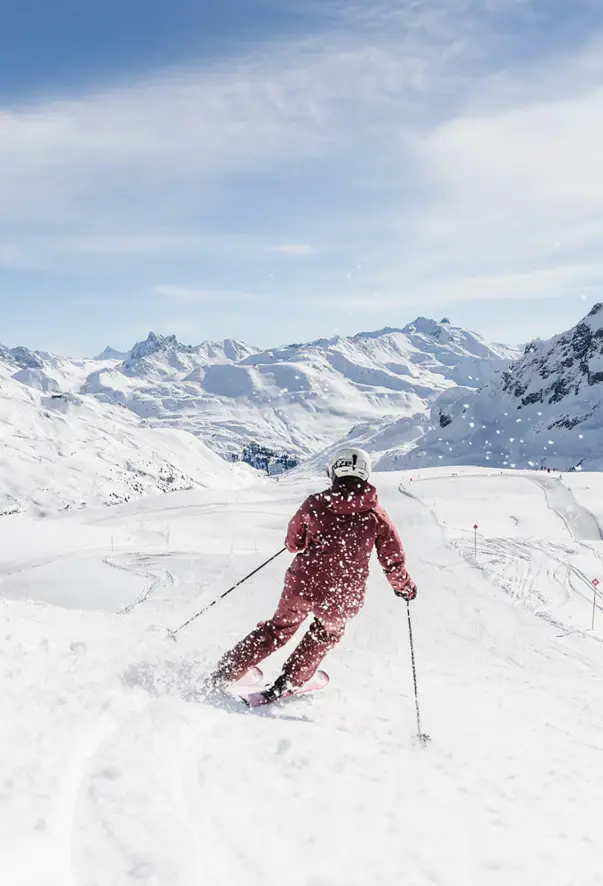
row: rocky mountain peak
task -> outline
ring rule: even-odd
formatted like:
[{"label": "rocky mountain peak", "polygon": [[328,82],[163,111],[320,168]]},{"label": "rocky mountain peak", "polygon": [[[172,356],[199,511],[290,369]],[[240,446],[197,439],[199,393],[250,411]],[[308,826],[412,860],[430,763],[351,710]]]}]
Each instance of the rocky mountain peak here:
[{"label": "rocky mountain peak", "polygon": [[603,424],[603,304],[599,303],[571,329],[550,339],[533,341],[526,346],[523,356],[500,373],[480,389],[462,396],[432,417],[433,430],[426,434],[419,447],[408,454],[405,464],[454,464],[499,465],[503,467],[551,467],[563,469],[601,470],[602,461],[600,441]]},{"label": "rocky mountain peak", "polygon": [[8,348],[0,345],[0,358],[6,362],[17,366],[21,369],[39,369],[43,367],[43,362],[38,354],[24,347],[20,346],[13,348]]},{"label": "rocky mountain peak", "polygon": [[160,352],[168,352],[172,351],[189,353],[194,349],[189,346],[183,345],[178,340],[175,335],[164,336],[151,331],[145,340],[135,344],[130,353],[127,362],[131,364]]},{"label": "rocky mountain peak", "polygon": [[439,338],[442,334],[447,335],[448,333],[442,324],[430,318],[419,316],[412,322],[406,325],[402,331],[407,334],[421,334]]},{"label": "rocky mountain peak", "polygon": [[593,386],[603,382],[603,303],[595,305],[586,317],[570,330],[546,342],[536,341],[528,344],[521,360],[504,373],[503,390],[521,400],[521,405],[526,406],[535,403],[558,403],[570,394],[578,395],[583,385]]},{"label": "rocky mountain peak", "polygon": [[101,353],[97,355],[94,359],[99,360],[125,360],[129,356],[129,352],[121,352],[107,345]]}]

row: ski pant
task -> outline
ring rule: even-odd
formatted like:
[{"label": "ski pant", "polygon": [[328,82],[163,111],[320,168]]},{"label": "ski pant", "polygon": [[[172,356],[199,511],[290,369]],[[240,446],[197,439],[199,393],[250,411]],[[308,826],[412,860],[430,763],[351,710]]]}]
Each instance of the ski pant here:
[{"label": "ski pant", "polygon": [[[290,640],[308,616],[314,612],[314,605],[311,601],[293,594],[285,588],[273,617],[267,621],[259,623],[257,627],[223,656],[217,666],[216,673],[229,682],[238,680],[252,667],[258,664]],[[337,644],[344,634],[346,619],[326,619],[322,614],[315,618],[299,644],[284,664],[283,673],[293,686],[300,686],[314,675],[325,655]]]}]

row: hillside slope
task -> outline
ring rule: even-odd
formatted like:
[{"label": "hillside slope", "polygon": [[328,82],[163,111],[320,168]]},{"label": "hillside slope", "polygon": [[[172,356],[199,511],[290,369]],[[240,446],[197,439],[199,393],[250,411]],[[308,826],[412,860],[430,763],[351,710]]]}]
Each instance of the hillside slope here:
[{"label": "hillside slope", "polygon": [[46,374],[27,376],[29,384],[20,383],[24,373],[36,373],[35,369],[18,371],[14,377],[12,365],[0,360],[0,516],[26,510],[41,514],[68,508],[125,502],[144,494],[200,487],[234,486],[251,482],[246,468],[227,464],[191,435],[171,430],[156,430],[143,427],[139,419],[126,409],[106,405],[92,398],[70,393],[57,393],[57,387],[44,382]]}]

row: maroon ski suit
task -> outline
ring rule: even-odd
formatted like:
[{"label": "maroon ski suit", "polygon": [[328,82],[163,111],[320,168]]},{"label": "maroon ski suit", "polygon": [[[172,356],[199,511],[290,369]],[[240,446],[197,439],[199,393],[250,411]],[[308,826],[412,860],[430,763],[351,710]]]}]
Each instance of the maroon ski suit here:
[{"label": "maroon ski suit", "polygon": [[303,639],[284,665],[283,672],[293,686],[301,685],[313,676],[324,656],[342,637],[348,620],[357,615],[364,601],[371,551],[376,548],[380,564],[396,593],[414,595],[416,590],[405,568],[405,555],[401,541],[389,515],[378,503],[377,492],[373,486],[355,477],[336,482],[331,489],[309,497],[290,521],[286,541],[287,550],[297,554],[286,575],[284,588],[274,616],[262,623],[221,659],[216,672],[225,680],[235,681],[277,649],[286,644],[310,614],[315,617]]}]

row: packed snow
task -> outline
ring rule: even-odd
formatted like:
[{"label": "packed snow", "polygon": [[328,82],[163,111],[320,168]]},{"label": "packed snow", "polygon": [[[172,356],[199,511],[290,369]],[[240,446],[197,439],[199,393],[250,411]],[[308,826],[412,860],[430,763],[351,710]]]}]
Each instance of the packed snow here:
[{"label": "packed snow", "polygon": [[[332,683],[320,693],[250,713],[234,700],[203,701],[195,687],[221,653],[275,607],[289,555],[285,554],[183,631],[174,645],[164,628],[176,628],[281,547],[288,518],[308,493],[322,487],[322,478],[311,474],[234,486],[225,475],[213,488],[151,496],[109,509],[90,509],[37,519],[24,515],[3,517],[0,541],[0,592],[3,622],[0,740],[0,865],[3,886],[283,886],[432,886],[603,885],[603,846],[599,834],[603,787],[599,774],[603,735],[600,689],[603,672],[603,600],[597,602],[595,630],[591,632],[593,577],[602,576],[603,481],[599,474],[554,475],[469,468],[434,469],[375,474],[379,495],[400,529],[420,596],[411,604],[423,727],[433,739],[426,750],[412,742],[416,729],[405,603],[395,598],[375,562],[366,606],[325,663]],[[287,649],[266,663],[267,678],[274,677]]]}]

